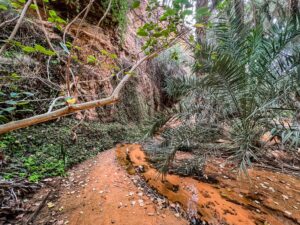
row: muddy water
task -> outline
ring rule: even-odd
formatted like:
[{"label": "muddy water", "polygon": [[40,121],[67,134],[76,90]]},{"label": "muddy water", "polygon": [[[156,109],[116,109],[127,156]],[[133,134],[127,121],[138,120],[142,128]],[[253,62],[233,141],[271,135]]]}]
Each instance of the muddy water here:
[{"label": "muddy water", "polygon": [[117,148],[117,155],[120,161],[127,166],[128,170],[132,173],[135,168],[143,168],[141,174],[149,184],[161,194],[167,197],[171,202],[178,203],[184,208],[191,219],[196,218],[213,225],[226,224],[237,225],[250,224],[279,225],[300,224],[300,180],[294,177],[284,174],[255,169],[249,170],[250,179],[237,179],[237,176],[231,170],[221,169],[213,165],[209,166],[206,173],[216,178],[219,184],[210,184],[198,181],[192,178],[173,175],[167,175],[163,182],[157,170],[148,163],[147,158],[140,145],[124,145]]}]

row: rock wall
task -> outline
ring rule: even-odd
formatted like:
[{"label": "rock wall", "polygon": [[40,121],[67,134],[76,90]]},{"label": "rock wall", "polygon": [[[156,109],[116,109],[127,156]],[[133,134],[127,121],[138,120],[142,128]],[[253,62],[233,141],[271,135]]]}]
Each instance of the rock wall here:
[{"label": "rock wall", "polygon": [[[73,87],[73,91],[79,96],[84,96],[85,101],[89,101],[109,95],[125,73],[118,73],[118,71],[128,68],[134,64],[144,54],[141,50],[142,40],[137,37],[136,32],[137,28],[144,23],[142,18],[145,13],[146,1],[142,1],[141,7],[134,11],[132,10],[127,14],[128,22],[126,31],[122,38],[115,25],[108,26],[107,22],[100,27],[95,26],[91,19],[87,19],[88,22],[83,24],[76,44],[81,48],[77,53],[79,61],[86,62],[88,55],[97,58],[98,62],[94,65],[81,66],[78,70],[76,77],[77,85]],[[154,100],[159,94],[158,88],[153,80],[147,72],[149,64],[145,63],[138,68],[133,78],[122,92],[122,100],[115,106],[93,109],[86,112],[86,118],[93,120],[111,121],[116,120],[141,120],[144,116],[153,114],[154,110]],[[70,37],[74,37],[77,31],[78,23],[75,23],[69,30]],[[82,118],[84,113],[79,113],[76,118]],[[109,55],[114,53],[116,57],[110,58]]]}]

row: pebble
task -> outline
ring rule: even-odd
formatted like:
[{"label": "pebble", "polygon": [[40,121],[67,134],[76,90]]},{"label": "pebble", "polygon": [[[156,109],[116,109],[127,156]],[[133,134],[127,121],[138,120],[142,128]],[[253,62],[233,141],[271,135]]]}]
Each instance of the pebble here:
[{"label": "pebble", "polygon": [[265,186],[262,182],[260,185],[260,186],[265,189],[269,188],[266,186]]},{"label": "pebble", "polygon": [[172,208],[176,208],[176,205],[173,203],[171,203],[170,206]]},{"label": "pebble", "polygon": [[269,187],[269,190],[273,192],[274,193],[275,193],[275,189],[273,187]]},{"label": "pebble", "polygon": [[284,212],[287,216],[291,216],[292,214],[292,213],[288,211],[284,211]]},{"label": "pebble", "polygon": [[136,201],[131,201],[131,205],[134,206],[136,203]]},{"label": "pebble", "polygon": [[145,206],[144,205],[144,201],[141,199],[139,199],[138,202],[141,207]]},{"label": "pebble", "polygon": [[175,215],[175,217],[179,218],[181,216],[179,215],[181,214],[177,213],[173,215]]},{"label": "pebble", "polygon": [[288,200],[290,198],[288,196],[284,195],[282,195],[282,196],[284,200]]}]

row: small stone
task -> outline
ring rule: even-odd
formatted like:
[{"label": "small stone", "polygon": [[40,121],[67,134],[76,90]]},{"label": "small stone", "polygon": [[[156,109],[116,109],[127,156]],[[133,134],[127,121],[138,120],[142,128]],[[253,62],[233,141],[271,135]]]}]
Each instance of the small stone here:
[{"label": "small stone", "polygon": [[177,213],[173,215],[175,215],[175,217],[179,218],[181,216],[179,215],[181,214]]},{"label": "small stone", "polygon": [[47,203],[48,208],[52,208],[56,205],[54,203],[50,202]]},{"label": "small stone", "polygon": [[284,200],[288,200],[290,198],[288,196],[284,195],[282,195],[282,196]]},{"label": "small stone", "polygon": [[136,202],[137,201],[131,201],[131,205],[134,206],[135,206]]},{"label": "small stone", "polygon": [[148,216],[154,216],[154,213],[148,213]]},{"label": "small stone", "polygon": [[171,208],[176,208],[176,205],[172,203],[170,205]]},{"label": "small stone", "polygon": [[138,202],[141,207],[145,206],[144,205],[144,201],[141,199],[139,199]]},{"label": "small stone", "polygon": [[112,224],[116,223],[116,221],[112,219],[111,222]]},{"label": "small stone", "polygon": [[83,211],[80,211],[80,214],[83,214]]},{"label": "small stone", "polygon": [[291,216],[292,214],[292,213],[288,211],[284,211],[284,212],[287,216]]},{"label": "small stone", "polygon": [[266,186],[265,186],[262,182],[260,185],[260,186],[265,189],[269,188]]},{"label": "small stone", "polygon": [[273,192],[274,193],[275,193],[275,189],[273,187],[269,187],[269,190]]}]

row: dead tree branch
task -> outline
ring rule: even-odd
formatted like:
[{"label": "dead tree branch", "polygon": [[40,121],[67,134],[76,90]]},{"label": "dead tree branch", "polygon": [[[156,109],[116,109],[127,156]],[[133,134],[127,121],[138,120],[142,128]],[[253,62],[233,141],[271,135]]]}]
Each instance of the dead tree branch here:
[{"label": "dead tree branch", "polygon": [[5,50],[8,44],[13,40],[19,29],[24,18],[26,14],[28,9],[32,2],[32,0],[28,0],[24,7],[18,20],[13,30],[8,39],[1,48],[0,51],[0,55],[2,55],[2,54]]},{"label": "dead tree branch", "polygon": [[50,112],[35,116],[25,119],[10,122],[0,126],[0,134],[2,134],[15,130],[33,125],[52,120],[65,116],[70,115],[76,112],[93,108],[112,104],[116,103],[119,99],[121,90],[125,85],[131,77],[133,72],[145,61],[155,56],[159,52],[155,52],[150,55],[146,56],[141,59],[129,70],[127,75],[123,77],[121,81],[110,96],[106,98],[79,104],[70,105],[60,109]]}]

